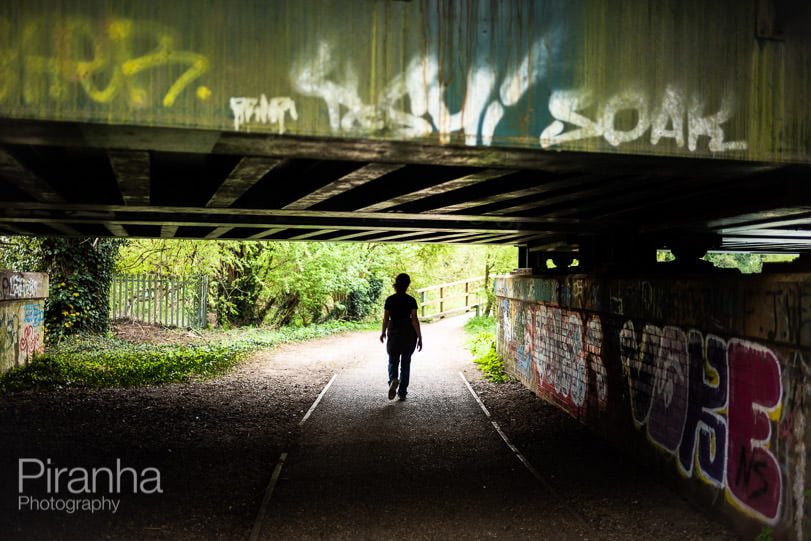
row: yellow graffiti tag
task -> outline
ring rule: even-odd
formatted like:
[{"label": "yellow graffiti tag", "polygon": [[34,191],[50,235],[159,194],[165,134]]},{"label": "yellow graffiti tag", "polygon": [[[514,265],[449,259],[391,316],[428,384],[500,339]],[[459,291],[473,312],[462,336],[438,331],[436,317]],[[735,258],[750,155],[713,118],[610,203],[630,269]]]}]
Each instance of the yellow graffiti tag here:
[{"label": "yellow graffiti tag", "polygon": [[[118,18],[99,21],[84,17],[67,17],[56,21],[43,19],[29,22],[14,36],[15,27],[7,18],[0,20],[0,103],[14,99],[15,92],[19,92],[23,103],[33,106],[47,100],[62,102],[81,93],[94,102],[106,104],[123,97],[131,107],[148,107],[157,97],[165,108],[173,106],[184,91],[209,70],[209,60],[205,55],[178,49],[178,40],[170,28],[159,23]],[[205,86],[198,86],[192,94],[201,100],[207,100],[212,92]],[[174,79],[165,72],[174,73],[173,66],[188,67]],[[143,44],[152,44],[153,48],[140,54],[135,53],[136,45],[143,51]],[[157,89],[168,84],[168,88],[162,96]],[[149,74],[145,72],[160,69],[161,73]]]}]

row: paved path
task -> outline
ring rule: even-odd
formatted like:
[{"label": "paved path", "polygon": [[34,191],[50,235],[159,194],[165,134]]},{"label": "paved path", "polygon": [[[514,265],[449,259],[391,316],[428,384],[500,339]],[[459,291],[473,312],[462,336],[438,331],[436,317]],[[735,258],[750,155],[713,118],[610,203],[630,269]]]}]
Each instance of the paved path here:
[{"label": "paved path", "polygon": [[354,360],[340,371],[305,424],[299,445],[290,449],[258,531],[260,539],[391,539],[486,538],[581,539],[587,535],[582,524],[568,507],[529,472],[500,437],[461,378],[460,367],[469,360],[460,357],[462,318],[454,318],[424,327],[426,349],[414,356],[409,397],[405,402],[387,400],[384,348],[358,342],[358,350],[344,354]]}]

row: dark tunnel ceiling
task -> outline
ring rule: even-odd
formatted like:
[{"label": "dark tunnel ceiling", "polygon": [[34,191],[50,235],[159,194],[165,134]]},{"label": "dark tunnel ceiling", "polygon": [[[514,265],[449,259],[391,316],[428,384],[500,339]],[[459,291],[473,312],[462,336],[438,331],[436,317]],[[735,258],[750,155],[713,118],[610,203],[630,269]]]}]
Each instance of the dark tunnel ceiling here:
[{"label": "dark tunnel ceiling", "polygon": [[810,166],[713,160],[472,147],[343,139],[319,139],[177,129],[5,120],[0,120],[0,232],[9,235],[95,236],[230,239],[489,244],[518,245],[547,251],[576,251],[583,243],[606,234],[615,239],[627,232],[658,239],[715,231],[722,237],[721,249],[730,251],[805,252],[811,245],[811,190],[808,185]]}]

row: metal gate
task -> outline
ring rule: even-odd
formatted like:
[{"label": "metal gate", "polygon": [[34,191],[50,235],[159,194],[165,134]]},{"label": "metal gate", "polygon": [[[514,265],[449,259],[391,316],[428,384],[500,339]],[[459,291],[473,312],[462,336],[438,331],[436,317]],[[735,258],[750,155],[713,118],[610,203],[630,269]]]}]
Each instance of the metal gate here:
[{"label": "metal gate", "polygon": [[170,278],[153,275],[120,275],[114,277],[110,295],[111,310],[110,315],[111,319],[127,319],[170,326],[203,328],[207,324],[207,302],[208,278],[204,276],[185,278]]}]

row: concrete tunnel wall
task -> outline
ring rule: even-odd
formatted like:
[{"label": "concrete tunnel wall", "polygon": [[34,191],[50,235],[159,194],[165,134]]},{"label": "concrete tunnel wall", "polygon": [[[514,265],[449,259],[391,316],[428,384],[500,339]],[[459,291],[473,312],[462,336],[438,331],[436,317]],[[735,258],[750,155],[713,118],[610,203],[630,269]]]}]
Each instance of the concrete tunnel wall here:
[{"label": "concrete tunnel wall", "polygon": [[498,346],[508,372],[543,399],[556,405],[647,465],[671,478],[676,488],[710,512],[723,514],[737,530],[753,537],[768,527],[778,539],[806,539],[809,533],[806,490],[810,482],[805,452],[809,443],[806,419],[811,331],[811,274],[731,275],[725,273],[708,277],[605,277],[590,275],[513,275],[496,279]]}]

